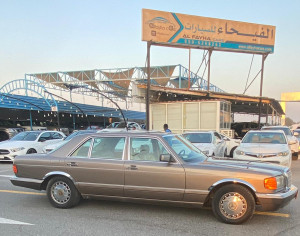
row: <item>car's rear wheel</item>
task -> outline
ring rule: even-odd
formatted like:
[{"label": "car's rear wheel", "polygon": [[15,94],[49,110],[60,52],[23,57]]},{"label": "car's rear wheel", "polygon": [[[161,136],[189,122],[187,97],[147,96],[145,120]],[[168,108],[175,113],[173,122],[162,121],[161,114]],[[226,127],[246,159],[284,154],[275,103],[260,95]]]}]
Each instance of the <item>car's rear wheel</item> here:
[{"label": "car's rear wheel", "polygon": [[216,191],[213,197],[212,204],[212,209],[215,215],[220,221],[231,224],[240,224],[246,221],[252,217],[255,209],[255,201],[253,196],[251,192],[246,188],[240,185],[234,184],[230,184],[222,187]]},{"label": "car's rear wheel", "polygon": [[27,154],[31,154],[36,153],[38,152],[34,149],[33,148],[29,149],[26,153]]},{"label": "car's rear wheel", "polygon": [[47,191],[47,195],[50,202],[54,207],[61,208],[70,208],[78,204],[81,196],[71,180],[66,177],[62,176],[58,176],[53,178],[48,182],[48,183],[46,191]]},{"label": "car's rear wheel", "polygon": [[298,156],[299,154],[300,153],[296,152],[292,154],[292,159],[294,160],[298,160]]}]

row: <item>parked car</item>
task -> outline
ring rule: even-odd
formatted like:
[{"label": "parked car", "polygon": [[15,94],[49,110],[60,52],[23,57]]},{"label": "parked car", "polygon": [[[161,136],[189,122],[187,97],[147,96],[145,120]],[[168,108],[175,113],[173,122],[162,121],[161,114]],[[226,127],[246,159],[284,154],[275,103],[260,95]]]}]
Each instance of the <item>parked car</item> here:
[{"label": "parked car", "polygon": [[150,132],[129,132],[84,134],[76,136],[67,143],[49,154],[41,154],[18,156],[14,159],[13,169],[16,176],[10,179],[14,185],[39,190],[46,190],[49,201],[56,208],[69,208],[78,204],[81,198],[97,197],[103,199],[110,199],[134,201],[153,203],[158,202],[165,202],[196,207],[211,206],[216,217],[225,223],[240,224],[251,218],[257,204],[264,210],[272,211],[284,206],[297,196],[298,189],[291,184],[291,172],[288,168],[280,166],[255,162],[247,162],[209,158],[184,138],[180,135]]},{"label": "parked car", "polygon": [[223,134],[220,134],[223,140],[224,140],[226,144],[226,148],[227,152],[226,151],[226,156],[231,157],[233,157],[234,150],[238,147],[241,141],[241,139],[236,139],[230,138],[227,136]]},{"label": "parked car", "polygon": [[184,137],[198,148],[205,154],[208,156],[214,156],[223,157],[225,156],[227,152],[225,140],[223,140],[221,136],[218,132],[212,131],[200,131],[198,132],[194,132],[184,133],[183,136]]},{"label": "parked car", "polygon": [[[298,140],[300,144],[300,129],[295,129],[293,132],[293,134]],[[299,144],[299,148],[298,151],[299,149],[298,153],[299,155],[300,151],[300,146]]]},{"label": "parked car", "polygon": [[284,131],[285,134],[287,138],[289,146],[292,152],[292,156],[293,160],[298,160],[299,148],[299,142],[298,140],[293,134],[289,128],[290,127],[284,126],[265,126],[261,128],[263,129],[261,130],[280,130]]},{"label": "parked car", "polygon": [[59,142],[51,144],[48,145],[43,148],[43,153],[47,153],[63,145],[69,141],[76,136],[79,135],[92,133],[96,133],[98,131],[96,130],[81,130],[79,131],[75,131],[70,135],[66,137],[66,138]]},{"label": "parked car", "polygon": [[114,122],[110,124],[107,128],[114,128],[121,122]]},{"label": "parked car", "polygon": [[[116,132],[117,131],[126,130],[126,123],[127,123],[128,130],[142,130],[142,129],[138,123],[135,122],[115,122],[113,123],[105,129],[103,130],[104,132],[108,131],[112,131]],[[115,123],[117,123],[119,124],[111,125]]]},{"label": "parked car", "polygon": [[265,162],[269,162],[289,167],[291,166],[291,162],[292,154],[290,149],[285,135],[283,131],[279,130],[271,130],[273,131],[265,130],[261,130],[259,131],[249,131],[244,137],[239,147],[235,150],[233,158],[243,160],[251,160]]},{"label": "parked car", "polygon": [[62,140],[66,137],[62,132],[54,131],[26,131],[20,133],[16,135],[11,139],[0,143],[0,159],[5,160],[14,160],[15,156],[34,153],[42,153],[43,147],[49,144],[53,144]]}]

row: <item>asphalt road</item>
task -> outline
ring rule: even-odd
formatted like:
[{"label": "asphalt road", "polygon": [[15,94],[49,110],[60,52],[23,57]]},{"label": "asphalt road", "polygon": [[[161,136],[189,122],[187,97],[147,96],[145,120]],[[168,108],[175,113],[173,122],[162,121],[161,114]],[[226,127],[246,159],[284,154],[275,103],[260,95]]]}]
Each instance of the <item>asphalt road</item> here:
[{"label": "asphalt road", "polygon": [[[47,199],[44,192],[40,192],[24,188],[12,186],[8,178],[13,175],[11,163],[5,163],[1,162],[0,167],[0,235],[119,235],[193,235],[255,235],[259,236],[266,235],[300,235],[300,209],[299,198],[292,201],[289,205],[278,211],[270,213],[266,212],[256,212],[253,218],[243,225],[230,225],[222,223],[216,220],[211,210],[207,209],[198,209],[182,208],[167,206],[159,206],[107,201],[86,200],[82,201],[80,205],[71,209],[57,209],[51,206]],[[292,162],[293,184],[300,188],[300,160]]]}]

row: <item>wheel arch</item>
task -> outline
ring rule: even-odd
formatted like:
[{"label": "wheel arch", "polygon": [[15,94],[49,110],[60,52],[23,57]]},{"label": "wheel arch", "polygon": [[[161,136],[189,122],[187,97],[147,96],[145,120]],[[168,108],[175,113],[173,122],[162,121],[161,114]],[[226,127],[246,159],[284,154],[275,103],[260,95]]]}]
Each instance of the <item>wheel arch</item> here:
[{"label": "wheel arch", "polygon": [[48,172],[43,178],[43,181],[41,187],[42,190],[46,190],[48,183],[53,177],[56,177],[61,176],[66,177],[72,181],[75,186],[76,186],[76,182],[75,181],[70,174],[69,174],[65,172],[58,171]]},{"label": "wheel arch", "polygon": [[236,184],[242,186],[246,188],[250,191],[254,198],[256,203],[258,203],[258,199],[256,195],[256,190],[253,185],[252,185],[246,181],[239,179],[224,179],[214,183],[214,184],[209,187],[209,193],[204,202],[204,206],[210,206],[211,204],[211,200],[213,197],[216,191],[222,187],[223,187],[230,184]]}]

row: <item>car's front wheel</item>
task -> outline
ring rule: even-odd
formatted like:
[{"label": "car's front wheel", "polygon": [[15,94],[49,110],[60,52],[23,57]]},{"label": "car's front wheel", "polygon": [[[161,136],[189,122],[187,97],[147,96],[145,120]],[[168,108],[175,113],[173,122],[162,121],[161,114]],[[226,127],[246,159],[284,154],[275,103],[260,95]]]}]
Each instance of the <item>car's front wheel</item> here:
[{"label": "car's front wheel", "polygon": [[292,154],[292,159],[294,160],[298,160],[298,156],[299,154],[300,153],[296,152]]},{"label": "car's front wheel", "polygon": [[222,187],[216,191],[213,197],[212,204],[212,209],[215,215],[220,221],[231,224],[240,224],[246,221],[252,217],[255,209],[255,201],[253,196],[251,192],[246,188],[240,185],[234,184],[230,184]]},{"label": "car's front wheel", "polygon": [[81,196],[71,180],[63,176],[56,176],[58,177],[53,177],[48,183],[46,191],[47,191],[47,196],[50,202],[54,207],[61,208],[70,208],[78,204]]}]

